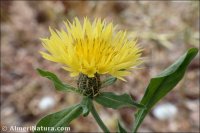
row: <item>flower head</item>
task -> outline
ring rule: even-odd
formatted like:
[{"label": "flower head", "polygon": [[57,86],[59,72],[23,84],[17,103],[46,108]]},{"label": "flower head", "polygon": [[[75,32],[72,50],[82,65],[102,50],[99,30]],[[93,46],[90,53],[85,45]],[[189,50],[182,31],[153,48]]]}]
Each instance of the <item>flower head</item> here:
[{"label": "flower head", "polygon": [[64,65],[63,68],[71,73],[70,76],[77,76],[82,73],[90,77],[94,77],[96,73],[101,74],[109,74],[120,79],[129,74],[129,70],[134,67],[140,64],[141,62],[140,58],[141,54],[141,50],[136,44],[136,39],[129,40],[127,37],[126,31],[121,31],[115,32],[116,30],[112,23],[105,23],[105,21],[100,19],[95,19],[92,24],[87,18],[85,18],[82,26],[80,22],[76,17],[72,24],[68,21],[64,22],[67,29],[67,32],[63,30],[59,31],[57,30],[55,31],[50,28],[51,35],[50,38],[42,39],[43,45],[49,53],[41,52],[41,53],[44,58],[51,61],[60,63]]}]

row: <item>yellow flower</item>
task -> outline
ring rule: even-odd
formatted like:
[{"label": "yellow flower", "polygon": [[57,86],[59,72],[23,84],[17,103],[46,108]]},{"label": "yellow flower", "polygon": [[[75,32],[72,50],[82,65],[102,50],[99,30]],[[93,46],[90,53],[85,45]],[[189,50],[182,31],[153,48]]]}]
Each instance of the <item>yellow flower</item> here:
[{"label": "yellow flower", "polygon": [[81,73],[86,75],[89,77],[94,77],[95,73],[102,74],[109,74],[113,76],[123,80],[123,77],[129,74],[131,68],[133,68],[141,63],[141,50],[136,44],[136,39],[129,40],[127,37],[126,31],[121,31],[115,32],[116,30],[112,23],[105,23],[105,20],[97,19],[96,18],[92,24],[87,18],[84,18],[83,26],[76,17],[72,24],[68,21],[64,22],[67,29],[67,32],[63,30],[60,31],[56,30],[55,31],[50,28],[51,35],[50,38],[42,39],[43,45],[48,52],[49,53],[40,52],[44,58],[51,61],[60,63],[64,65],[63,68],[71,73],[70,76],[77,76]]}]

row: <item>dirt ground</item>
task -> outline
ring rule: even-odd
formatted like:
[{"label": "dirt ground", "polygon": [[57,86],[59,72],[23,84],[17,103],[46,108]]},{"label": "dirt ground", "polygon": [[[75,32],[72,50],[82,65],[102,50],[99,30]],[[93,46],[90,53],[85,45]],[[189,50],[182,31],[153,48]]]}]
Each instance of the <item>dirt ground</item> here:
[{"label": "dirt ground", "polygon": [[[57,111],[80,101],[80,97],[74,94],[70,94],[56,91],[50,81],[39,76],[35,69],[40,68],[54,72],[64,81],[75,86],[77,78],[73,78],[69,77],[69,73],[61,69],[60,65],[43,59],[39,53],[39,50],[43,50],[41,43],[39,39],[45,37],[49,37],[49,26],[59,29],[64,27],[63,20],[69,19],[71,21],[76,16],[81,19],[86,16],[92,20],[96,17],[100,17],[117,24],[119,29],[124,29],[130,32],[130,37],[137,36],[139,45],[144,49],[143,54],[144,62],[140,70],[133,70],[132,75],[126,77],[128,82],[118,81],[112,86],[105,88],[104,91],[113,91],[117,93],[128,92],[134,99],[139,101],[142,97],[150,79],[172,63],[190,47],[195,47],[199,48],[199,2],[195,1],[175,2],[170,1],[166,2],[161,1],[155,2],[141,1],[111,2],[101,1],[97,2],[93,1],[86,1],[66,2],[59,1],[1,1],[1,98],[0,102],[1,106],[1,126],[28,126],[35,125],[38,120],[49,113]],[[199,54],[190,65],[183,80],[177,85],[175,89],[171,92],[162,100],[157,105],[162,105],[168,103],[174,106],[177,110],[174,114],[170,114],[163,120],[156,116],[152,111],[145,119],[139,130],[141,132],[199,132]],[[96,104],[97,109],[103,120],[111,131],[116,131],[117,127],[117,120],[120,119],[128,129],[131,129],[133,121],[135,109],[125,108],[118,110],[108,109]],[[71,131],[76,132],[101,132],[101,130],[95,122],[91,115],[87,118],[81,117],[73,121],[70,125]]]}]

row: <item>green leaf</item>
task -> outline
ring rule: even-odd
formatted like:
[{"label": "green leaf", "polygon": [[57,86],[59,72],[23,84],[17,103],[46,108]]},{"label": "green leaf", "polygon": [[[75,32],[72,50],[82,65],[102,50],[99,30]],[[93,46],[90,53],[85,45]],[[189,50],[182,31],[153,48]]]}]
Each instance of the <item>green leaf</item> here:
[{"label": "green leaf", "polygon": [[83,109],[83,116],[87,116],[91,110],[92,103],[92,99],[89,97],[84,97],[81,103],[81,105]]},{"label": "green leaf", "polygon": [[118,122],[118,127],[119,133],[128,133],[121,125],[119,121]]},{"label": "green leaf", "polygon": [[142,99],[140,103],[146,106],[146,109],[140,109],[135,115],[135,120],[133,130],[133,132],[136,132],[138,128],[144,119],[147,114],[156,103],[162,98],[177,85],[177,84],[183,77],[188,65],[189,65],[192,60],[196,55],[198,53],[198,49],[196,48],[191,48],[173,64],[170,66],[157,76],[151,79],[149,84]]},{"label": "green leaf", "polygon": [[111,92],[103,92],[101,93],[93,99],[96,101],[96,102],[106,107],[116,109],[124,107],[132,107],[143,108],[144,106],[138,103],[137,103],[134,101],[133,100],[128,94],[117,95]]},{"label": "green leaf", "polygon": [[109,77],[103,81],[102,82],[101,88],[103,88],[113,84],[117,81],[117,78],[115,77],[111,77],[113,76]]},{"label": "green leaf", "polygon": [[[80,115],[81,115],[83,109],[82,108],[80,105],[80,104],[73,106],[65,109],[61,111],[48,115],[43,118],[37,123],[36,128],[45,127],[53,128],[64,127],[69,126],[69,124],[72,120],[76,118]],[[52,130],[46,131],[40,131],[37,130],[33,132],[36,133],[50,133],[52,132],[61,133],[65,131],[50,131]]]},{"label": "green leaf", "polygon": [[38,68],[37,70],[40,75],[49,79],[54,83],[55,88],[59,91],[63,91],[70,92],[68,91],[73,92],[80,93],[77,88],[74,87],[67,84],[63,84],[62,82],[55,74],[48,71],[43,70]]}]

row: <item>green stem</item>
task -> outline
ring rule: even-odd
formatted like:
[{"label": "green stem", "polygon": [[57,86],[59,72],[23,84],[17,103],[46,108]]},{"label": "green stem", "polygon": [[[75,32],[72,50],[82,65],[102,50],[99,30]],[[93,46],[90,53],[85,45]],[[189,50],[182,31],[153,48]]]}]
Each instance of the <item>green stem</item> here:
[{"label": "green stem", "polygon": [[91,112],[92,114],[98,124],[104,132],[109,133],[110,132],[101,119],[96,110],[92,101]]}]

